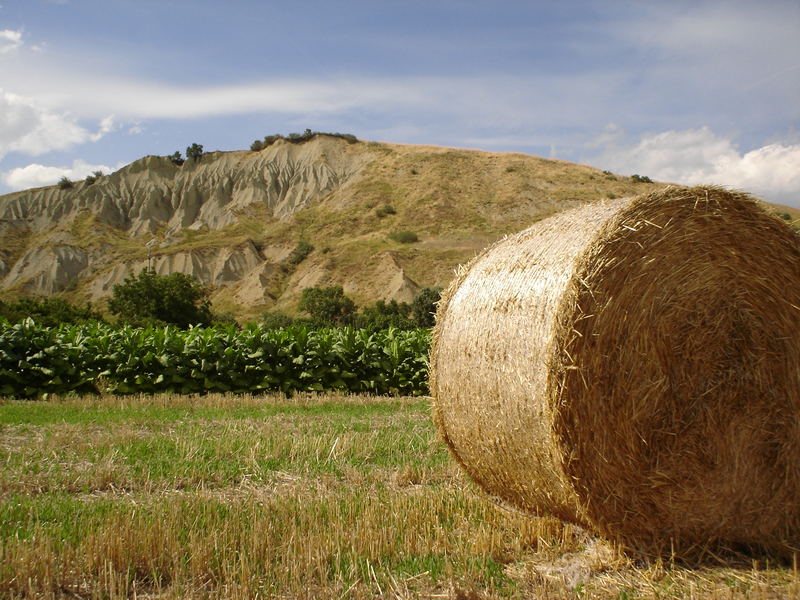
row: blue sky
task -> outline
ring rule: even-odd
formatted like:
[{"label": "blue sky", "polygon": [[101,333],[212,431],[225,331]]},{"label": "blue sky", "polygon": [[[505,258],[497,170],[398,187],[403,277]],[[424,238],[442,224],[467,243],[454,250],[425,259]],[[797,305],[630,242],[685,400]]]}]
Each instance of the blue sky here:
[{"label": "blue sky", "polygon": [[624,174],[636,173],[679,183],[716,183],[749,191],[770,200],[800,207],[800,1],[743,2],[639,2],[362,1],[56,0],[0,0],[0,192],[53,183],[65,174],[76,180],[95,170],[111,171],[146,154],[170,154],[198,141],[208,150],[242,149],[267,134],[311,130],[350,132],[363,139],[520,152],[575,161]]}]

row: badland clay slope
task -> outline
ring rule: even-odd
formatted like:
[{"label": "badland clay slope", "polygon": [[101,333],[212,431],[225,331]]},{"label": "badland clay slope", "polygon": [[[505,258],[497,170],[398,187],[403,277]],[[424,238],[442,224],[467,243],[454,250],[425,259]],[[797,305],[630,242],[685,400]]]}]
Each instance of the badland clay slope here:
[{"label": "badland clay slope", "polygon": [[[84,181],[67,190],[54,186],[0,195],[0,294],[6,298],[22,294],[61,294],[74,301],[90,300],[100,308],[114,285],[150,264],[160,273],[184,272],[212,286],[215,308],[249,319],[266,310],[294,311],[303,287],[339,285],[361,305],[384,299],[410,300],[421,286],[447,285],[455,267],[495,240],[551,214],[584,202],[649,191],[659,184],[638,183],[585,166],[526,155],[364,142],[353,143],[321,134],[301,145],[281,140],[261,151],[214,152],[178,167],[165,157],[147,156],[88,186]],[[391,237],[398,232],[414,232],[419,241],[405,244]],[[291,260],[302,241],[314,247],[301,261]]]}]

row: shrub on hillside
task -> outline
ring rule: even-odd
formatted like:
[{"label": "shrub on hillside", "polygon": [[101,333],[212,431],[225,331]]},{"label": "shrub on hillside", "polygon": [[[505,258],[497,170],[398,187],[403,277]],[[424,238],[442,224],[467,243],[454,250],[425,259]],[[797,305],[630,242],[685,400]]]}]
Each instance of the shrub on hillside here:
[{"label": "shrub on hillside", "polygon": [[285,140],[291,143],[298,144],[308,141],[319,135],[321,135],[343,139],[351,144],[358,142],[358,138],[352,134],[347,134],[328,132],[317,132],[307,128],[303,133],[290,133],[285,136],[281,134],[276,134],[265,136],[263,140],[256,140],[250,144],[251,151],[260,151],[270,146],[279,140]]},{"label": "shrub on hillside", "polygon": [[354,144],[358,142],[358,138],[352,134],[343,134],[338,132],[336,133],[326,133],[323,135],[328,135],[333,137],[337,137],[345,140],[350,144]]},{"label": "shrub on hillside", "polygon": [[296,267],[314,250],[314,246],[305,240],[298,241],[298,243],[290,254],[281,265],[282,270],[287,273],[293,272]]},{"label": "shrub on hillside", "polygon": [[86,176],[85,181],[86,185],[88,186],[94,184],[97,180],[103,176],[103,175],[102,171],[95,171],[91,174]]},{"label": "shrub on hillside", "polygon": [[285,139],[283,135],[279,134],[275,134],[271,135],[265,136],[264,141],[264,146],[265,148],[273,144],[281,139]]},{"label": "shrub on hillside", "polygon": [[58,182],[58,187],[63,190],[70,189],[73,187],[73,183],[66,175],[61,177],[61,178]]},{"label": "shrub on hillside", "polygon": [[295,133],[289,133],[286,138],[290,142],[294,143],[298,143],[310,140],[316,134],[310,129],[306,129],[303,134]]},{"label": "shrub on hillside", "polygon": [[182,157],[180,151],[175,151],[173,154],[168,157],[171,162],[176,165],[179,166],[183,165],[185,161]]},{"label": "shrub on hillside", "polygon": [[647,176],[642,176],[638,174],[635,174],[631,176],[631,180],[636,183],[653,183],[653,181]]},{"label": "shrub on hillside", "polygon": [[388,237],[393,240],[400,243],[406,244],[411,243],[415,243],[419,241],[418,235],[415,232],[407,230],[401,230],[390,233]]},{"label": "shrub on hillside", "polygon": [[376,214],[380,219],[388,215],[392,215],[396,214],[396,209],[392,205],[388,204],[384,204],[384,205],[376,209]]}]

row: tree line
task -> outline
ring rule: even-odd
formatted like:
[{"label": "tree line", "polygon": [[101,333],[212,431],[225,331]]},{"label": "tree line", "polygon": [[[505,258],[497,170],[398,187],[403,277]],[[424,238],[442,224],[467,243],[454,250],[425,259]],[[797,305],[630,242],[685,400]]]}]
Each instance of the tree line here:
[{"label": "tree line", "polygon": [[[205,326],[236,323],[231,316],[213,313],[210,302],[210,289],[191,276],[179,272],[162,276],[149,267],[113,287],[111,297],[108,301],[108,310],[118,324],[135,326],[172,325],[185,329],[191,326]],[[390,328],[409,329],[433,327],[436,308],[442,289],[438,287],[421,288],[411,303],[381,300],[360,309],[344,292],[341,286],[310,287],[303,290],[297,308],[301,316],[292,316],[284,313],[266,312],[261,319],[261,327],[274,328],[301,325],[316,327],[352,326],[358,328],[377,330]],[[40,325],[54,327],[63,323],[78,324],[93,321],[105,321],[104,316],[89,303],[82,306],[71,304],[61,297],[44,298],[22,298],[11,301],[0,300],[0,318],[15,324],[30,316]]]}]

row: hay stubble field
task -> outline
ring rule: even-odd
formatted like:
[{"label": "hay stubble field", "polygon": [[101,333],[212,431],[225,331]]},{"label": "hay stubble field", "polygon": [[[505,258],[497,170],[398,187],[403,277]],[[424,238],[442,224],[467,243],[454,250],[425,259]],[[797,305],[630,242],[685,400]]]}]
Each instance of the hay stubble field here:
[{"label": "hay stubble field", "polygon": [[740,557],[690,566],[665,563],[635,563],[580,529],[548,517],[530,517],[496,506],[463,477],[434,431],[427,399],[326,395],[301,396],[195,396],[81,397],[43,401],[0,400],[0,598],[375,598],[799,598],[800,580],[796,565],[768,563],[767,557]]}]

